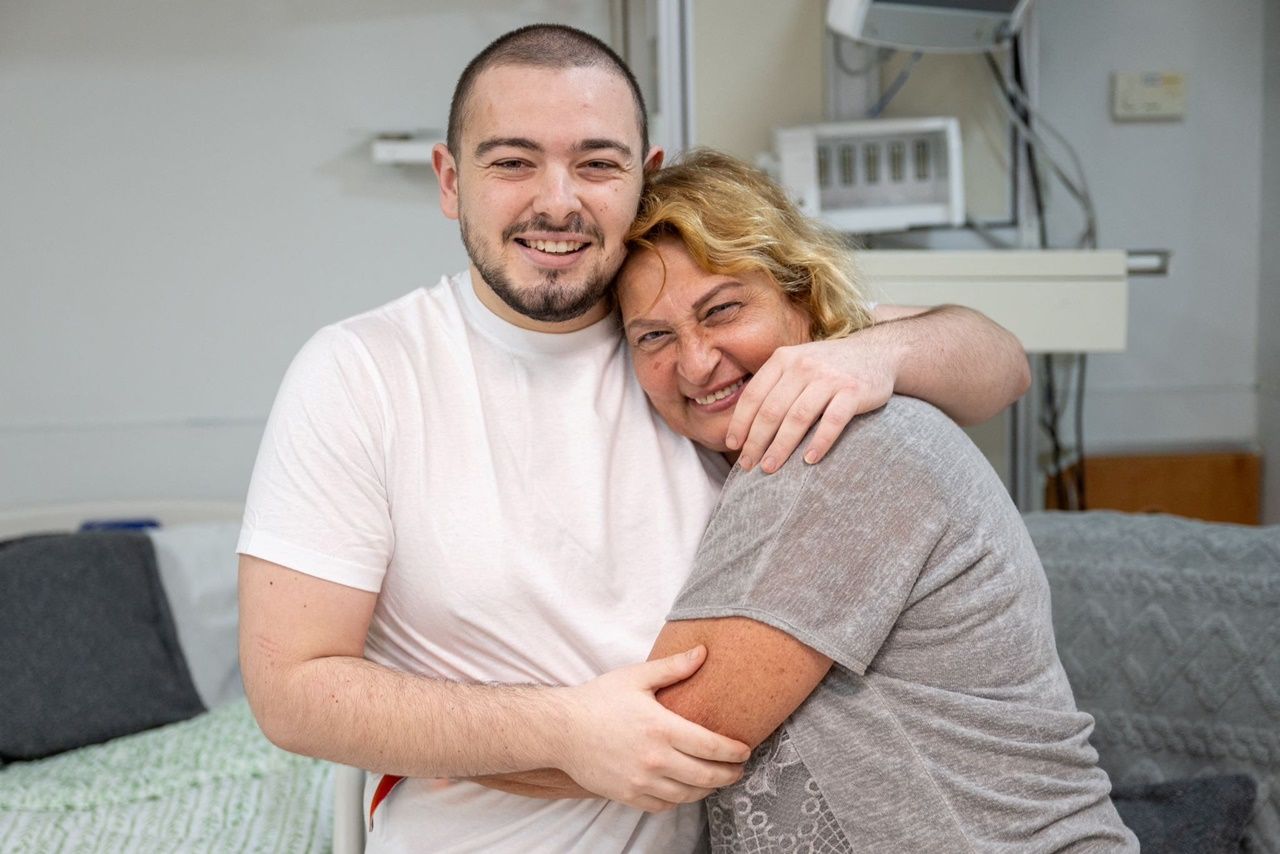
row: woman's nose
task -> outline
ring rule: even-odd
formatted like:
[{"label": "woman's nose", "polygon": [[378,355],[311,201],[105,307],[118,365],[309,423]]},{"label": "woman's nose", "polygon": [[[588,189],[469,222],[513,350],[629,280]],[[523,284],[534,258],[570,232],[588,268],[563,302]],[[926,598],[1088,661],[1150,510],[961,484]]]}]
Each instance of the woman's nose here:
[{"label": "woman's nose", "polygon": [[720,352],[713,342],[701,335],[697,335],[681,343],[680,354],[680,370],[683,377],[692,384],[701,385],[710,380],[720,359]]}]

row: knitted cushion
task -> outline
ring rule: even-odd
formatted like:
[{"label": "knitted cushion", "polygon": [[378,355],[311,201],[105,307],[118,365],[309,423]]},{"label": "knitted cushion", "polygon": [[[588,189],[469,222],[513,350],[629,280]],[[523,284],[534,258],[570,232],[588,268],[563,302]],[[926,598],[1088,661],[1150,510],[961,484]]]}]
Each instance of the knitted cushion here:
[{"label": "knitted cushion", "polygon": [[1114,784],[1143,783],[1234,772],[1249,774],[1259,783],[1257,805],[1245,835],[1251,850],[1280,852],[1280,527],[1258,528],[1199,522],[1172,517],[1093,512],[1031,514],[1026,519],[1051,584],[1057,645],[1079,706],[1097,719],[1092,741]]}]

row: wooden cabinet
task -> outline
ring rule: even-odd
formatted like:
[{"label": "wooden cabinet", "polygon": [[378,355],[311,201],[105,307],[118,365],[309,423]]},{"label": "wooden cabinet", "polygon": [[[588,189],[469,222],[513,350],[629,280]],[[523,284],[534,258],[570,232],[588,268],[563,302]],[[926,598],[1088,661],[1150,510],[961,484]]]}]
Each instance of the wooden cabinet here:
[{"label": "wooden cabinet", "polygon": [[[1110,509],[1134,512],[1159,512],[1205,520],[1257,525],[1260,521],[1262,459],[1258,454],[1226,452],[1120,456],[1094,456],[1085,459],[1086,509]],[[1051,478],[1046,487],[1045,505],[1048,510],[1057,508],[1056,486]],[[1074,467],[1065,474],[1069,479],[1075,476]]]}]

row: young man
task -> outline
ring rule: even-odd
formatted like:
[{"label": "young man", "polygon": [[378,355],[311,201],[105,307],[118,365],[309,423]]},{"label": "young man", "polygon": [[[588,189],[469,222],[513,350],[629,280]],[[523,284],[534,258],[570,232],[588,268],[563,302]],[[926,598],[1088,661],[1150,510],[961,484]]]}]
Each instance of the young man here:
[{"label": "young man", "polygon": [[[693,850],[701,811],[687,805],[737,778],[748,749],[663,709],[652,692],[689,676],[701,663],[702,650],[641,664],[688,569],[722,481],[691,446],[660,423],[632,376],[607,289],[623,258],[622,236],[634,216],[645,170],[659,167],[663,152],[649,149],[641,95],[624,63],[597,39],[569,28],[541,25],[509,33],[488,48],[462,73],[451,109],[448,142],[434,152],[443,210],[460,223],[471,269],[320,332],[293,361],[277,398],[254,472],[241,541],[241,651],[246,690],[265,734],[286,749],[408,779],[379,810],[368,850]],[[893,322],[846,340],[791,349],[760,370],[742,394],[731,428],[745,463],[775,470],[819,417],[822,425],[806,453],[816,459],[857,411],[881,405],[892,390],[928,398],[962,421],[993,415],[1026,387],[1026,362],[1012,336],[972,312],[951,309]],[[538,769],[559,768],[602,800],[539,801],[463,782],[435,785],[430,779]]]}]

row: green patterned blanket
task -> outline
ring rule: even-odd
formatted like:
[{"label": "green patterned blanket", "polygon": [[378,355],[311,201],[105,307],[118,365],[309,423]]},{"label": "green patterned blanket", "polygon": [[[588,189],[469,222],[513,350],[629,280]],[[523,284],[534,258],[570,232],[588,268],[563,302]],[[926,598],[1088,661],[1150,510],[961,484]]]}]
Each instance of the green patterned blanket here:
[{"label": "green patterned blanket", "polygon": [[186,721],[33,762],[14,764],[0,769],[0,852],[110,852],[320,852],[330,850],[332,765],[279,751],[262,736],[243,699]]}]

